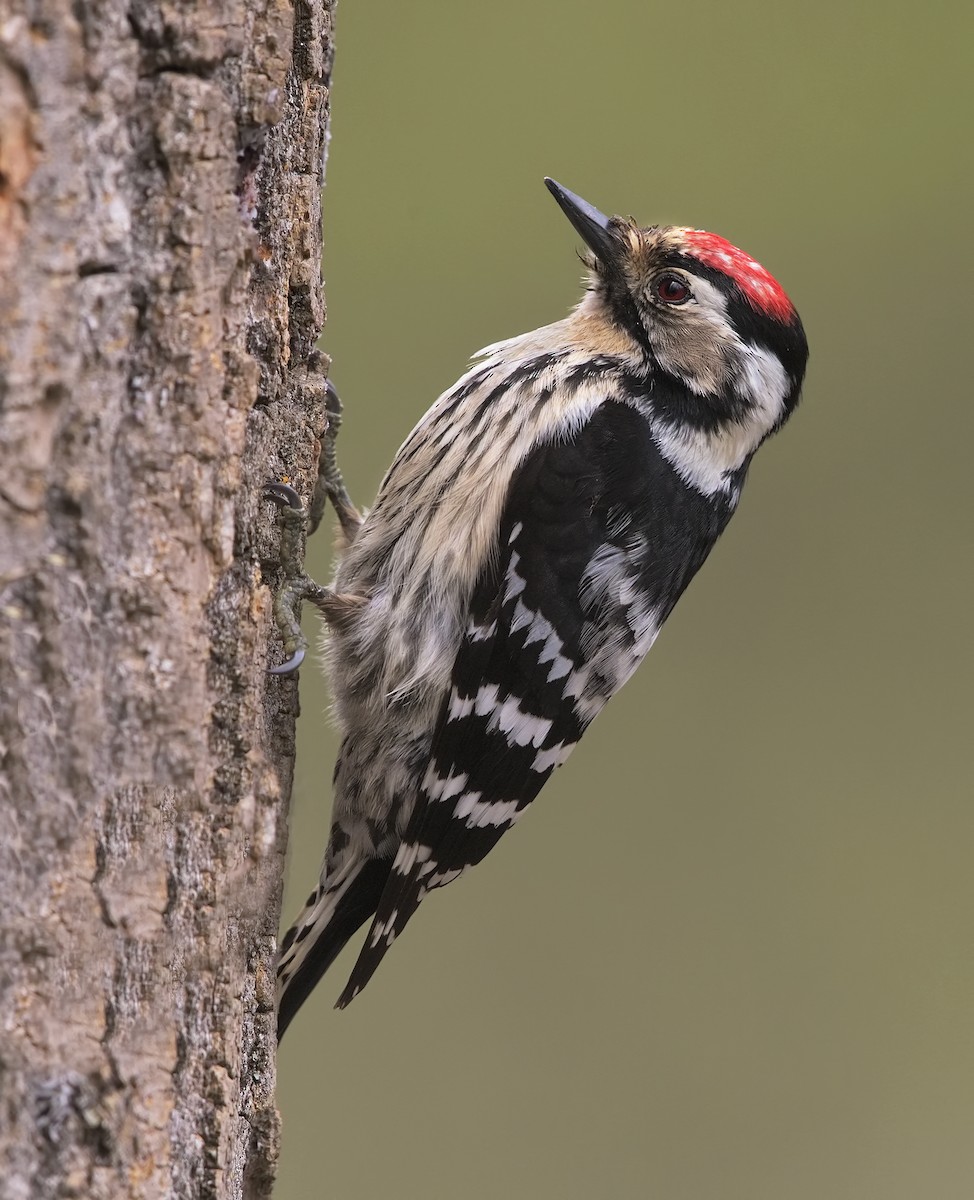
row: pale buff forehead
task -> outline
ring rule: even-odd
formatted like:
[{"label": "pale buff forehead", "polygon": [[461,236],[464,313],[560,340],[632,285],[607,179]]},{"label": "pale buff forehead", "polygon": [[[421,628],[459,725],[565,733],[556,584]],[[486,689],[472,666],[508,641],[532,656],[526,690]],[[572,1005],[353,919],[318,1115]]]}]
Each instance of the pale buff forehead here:
[{"label": "pale buff forehead", "polygon": [[656,226],[641,228],[629,220],[618,230],[629,249],[629,259],[639,273],[657,268],[675,254],[684,252],[683,240],[687,231],[684,227],[668,226]]}]

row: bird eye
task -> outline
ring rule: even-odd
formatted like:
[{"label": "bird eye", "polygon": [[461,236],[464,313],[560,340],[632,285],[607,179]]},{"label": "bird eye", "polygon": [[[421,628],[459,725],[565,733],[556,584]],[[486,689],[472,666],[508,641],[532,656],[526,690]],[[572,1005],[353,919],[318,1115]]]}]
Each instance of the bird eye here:
[{"label": "bird eye", "polygon": [[691,294],[690,288],[682,277],[672,274],[664,274],[657,278],[654,284],[654,288],[657,298],[667,304],[678,305],[683,303],[690,298]]}]

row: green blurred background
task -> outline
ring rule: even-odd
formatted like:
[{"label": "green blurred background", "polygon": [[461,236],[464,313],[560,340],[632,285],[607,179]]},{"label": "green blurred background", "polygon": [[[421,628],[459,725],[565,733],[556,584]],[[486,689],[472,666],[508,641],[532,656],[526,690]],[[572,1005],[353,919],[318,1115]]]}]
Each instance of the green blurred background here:
[{"label": "green blurred background", "polygon": [[[630,0],[497,0],[489,4],[342,0],[339,7],[331,153],[324,207],[329,318],[324,342],[348,413],[340,451],[353,496],[367,503],[403,437],[479,346],[559,318],[579,296],[578,240],[541,183],[548,173],[605,210],[716,230],[744,247],[781,279],[802,313],[813,352],[804,403],[785,432],[758,456],[739,514],[637,675],[511,836],[465,881],[431,897],[365,993],[343,1014],[331,1010],[355,954],[349,949],[292,1026],[281,1053],[280,1097],[285,1123],[279,1199],[657,1197],[674,1200],[968,1200],[974,1193],[974,985],[972,847],[971,285],[971,5],[636,4]],[[292,920],[315,879],[327,829],[335,739],[326,725],[327,694],[317,672],[305,668],[285,921]],[[326,535],[311,545],[312,572],[329,574]]]}]

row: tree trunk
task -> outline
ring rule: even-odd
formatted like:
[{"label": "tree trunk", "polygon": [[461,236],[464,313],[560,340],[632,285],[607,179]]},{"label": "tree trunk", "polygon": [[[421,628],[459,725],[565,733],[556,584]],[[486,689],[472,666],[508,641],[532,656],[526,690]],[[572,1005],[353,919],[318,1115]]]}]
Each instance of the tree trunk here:
[{"label": "tree trunk", "polygon": [[324,417],[319,201],[325,148],[333,0],[136,0],[2,0],[0,21],[0,860],[3,911],[0,947],[0,1197],[257,1197],[269,1194],[277,1150],[273,973],[296,704],[295,684],[265,675],[268,653],[281,654],[269,621],[277,510],[260,498],[264,478],[285,472],[307,494]]}]

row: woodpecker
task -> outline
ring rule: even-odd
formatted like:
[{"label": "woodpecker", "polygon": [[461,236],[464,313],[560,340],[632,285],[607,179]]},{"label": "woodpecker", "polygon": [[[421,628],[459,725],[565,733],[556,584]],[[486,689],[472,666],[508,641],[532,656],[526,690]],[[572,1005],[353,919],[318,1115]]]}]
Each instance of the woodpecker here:
[{"label": "woodpecker", "polygon": [[[437,400],[402,444],[365,519],[349,502],[331,456],[326,482],[347,541],[330,589],[304,580],[297,593],[315,601],[326,619],[325,655],[342,742],[334,776],[333,822],[318,885],[282,943],[278,972],[280,1035],[349,938],[371,917],[373,921],[337,1007],[356,997],[428,892],[443,887],[481,861],[523,813],[608,701],[631,676],[735,511],[752,457],[796,407],[808,358],[801,320],[779,283],[753,259],[715,233],[609,217],[549,178],[546,184],[586,247],[587,289],[568,318],[485,348],[467,373]],[[278,486],[272,497],[289,504],[295,494]]]}]

